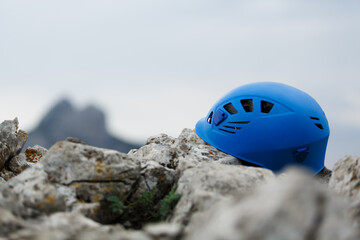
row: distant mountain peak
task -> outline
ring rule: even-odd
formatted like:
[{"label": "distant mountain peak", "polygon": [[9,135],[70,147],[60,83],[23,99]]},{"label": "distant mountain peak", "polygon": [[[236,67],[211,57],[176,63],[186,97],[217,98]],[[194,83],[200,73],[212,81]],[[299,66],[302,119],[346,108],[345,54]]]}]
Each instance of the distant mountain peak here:
[{"label": "distant mountain peak", "polygon": [[48,148],[56,142],[71,137],[77,138],[85,142],[90,145],[118,150],[124,152],[126,152],[133,148],[138,148],[139,145],[132,144],[112,136],[106,129],[106,120],[105,113],[99,108],[93,105],[89,105],[82,109],[78,109],[74,108],[70,100],[65,98],[53,105],[53,106],[47,113],[41,121],[37,128],[30,132],[27,146],[32,146],[36,144]]}]

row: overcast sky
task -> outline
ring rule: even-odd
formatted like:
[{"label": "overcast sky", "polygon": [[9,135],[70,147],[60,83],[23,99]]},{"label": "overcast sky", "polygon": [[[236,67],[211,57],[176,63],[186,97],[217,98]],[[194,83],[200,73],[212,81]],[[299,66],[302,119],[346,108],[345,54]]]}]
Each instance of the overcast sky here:
[{"label": "overcast sky", "polygon": [[208,112],[213,103],[228,91],[245,83],[261,81],[274,81],[286,83],[306,91],[318,101],[327,115],[331,129],[331,135],[326,164],[331,167],[344,154],[360,154],[360,1],[328,0],[309,1],[269,0],[234,1],[204,0],[121,0],[65,0],[59,1],[37,0],[0,0],[0,63],[1,103],[0,120],[19,117],[20,127],[26,130],[31,130],[51,106],[61,98],[67,96],[80,108],[92,103],[104,109],[108,117],[108,127],[113,134],[135,141],[143,141],[149,136],[163,132],[176,137],[184,127],[194,128],[195,123]]}]

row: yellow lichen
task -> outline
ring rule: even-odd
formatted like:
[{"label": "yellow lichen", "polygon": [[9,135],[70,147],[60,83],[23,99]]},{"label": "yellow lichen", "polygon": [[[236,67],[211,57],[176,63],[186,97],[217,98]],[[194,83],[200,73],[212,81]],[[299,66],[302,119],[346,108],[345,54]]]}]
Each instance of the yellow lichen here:
[{"label": "yellow lichen", "polygon": [[50,204],[51,204],[55,203],[56,199],[56,195],[53,195],[49,194],[45,199],[46,202]]}]

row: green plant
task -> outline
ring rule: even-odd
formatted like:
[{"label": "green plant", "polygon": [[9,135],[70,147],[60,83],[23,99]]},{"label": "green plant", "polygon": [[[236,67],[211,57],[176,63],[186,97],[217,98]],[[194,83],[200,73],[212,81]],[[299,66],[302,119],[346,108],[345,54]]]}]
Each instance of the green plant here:
[{"label": "green plant", "polygon": [[179,200],[180,200],[181,196],[181,195],[176,193],[177,185],[174,185],[170,192],[160,201],[160,204],[158,212],[161,220],[165,220],[166,218],[171,212],[176,205]]},{"label": "green plant", "polygon": [[114,213],[118,215],[122,215],[127,207],[120,198],[119,196],[115,195],[111,195],[106,198],[106,199],[109,203],[110,201],[110,208],[112,211]]},{"label": "green plant", "polygon": [[166,218],[171,212],[181,197],[181,195],[176,193],[177,186],[175,185],[168,194],[159,201],[156,201],[156,195],[158,191],[156,187],[150,191],[146,191],[142,193],[140,197],[134,202],[126,204],[120,197],[120,196],[115,194],[109,195],[106,199],[110,204],[109,206],[112,212],[121,218],[125,211],[134,212],[140,216],[141,222],[152,222],[161,220],[165,220]]},{"label": "green plant", "polygon": [[141,196],[135,203],[137,206],[141,208],[147,210],[145,209],[153,208],[155,198],[157,191],[158,191],[156,187],[153,190],[149,191],[145,191]]}]

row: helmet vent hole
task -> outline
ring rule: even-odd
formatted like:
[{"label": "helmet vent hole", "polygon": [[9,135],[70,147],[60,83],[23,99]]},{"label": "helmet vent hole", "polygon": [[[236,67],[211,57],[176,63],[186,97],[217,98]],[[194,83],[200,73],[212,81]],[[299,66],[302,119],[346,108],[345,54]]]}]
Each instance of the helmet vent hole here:
[{"label": "helmet vent hole", "polygon": [[227,126],[223,126],[226,128],[237,130],[241,130],[243,128],[241,127]]},{"label": "helmet vent hole", "polygon": [[229,103],[223,106],[225,110],[231,114],[232,115],[238,113],[238,112],[232,104],[233,103]]},{"label": "helmet vent hole", "polygon": [[318,128],[323,129],[324,129],[322,125],[318,123],[315,124]]},{"label": "helmet vent hole", "polygon": [[315,117],[310,117],[310,119],[315,120],[321,120],[319,118]]},{"label": "helmet vent hole", "polygon": [[210,125],[212,122],[213,112],[212,111],[207,119],[207,121]]},{"label": "helmet vent hole", "polygon": [[241,103],[246,113],[247,112],[254,112],[253,101],[252,99],[245,99],[241,100]]},{"label": "helmet vent hole", "polygon": [[240,121],[238,122],[230,122],[228,123],[237,124],[247,124],[251,122],[249,121]]},{"label": "helmet vent hole", "polygon": [[219,128],[220,131],[221,129],[221,131],[233,134],[234,134],[236,133],[228,130],[227,130]]},{"label": "helmet vent hole", "polygon": [[273,107],[274,105],[275,104],[265,101],[262,100],[261,103],[261,112],[265,113],[269,113]]}]

